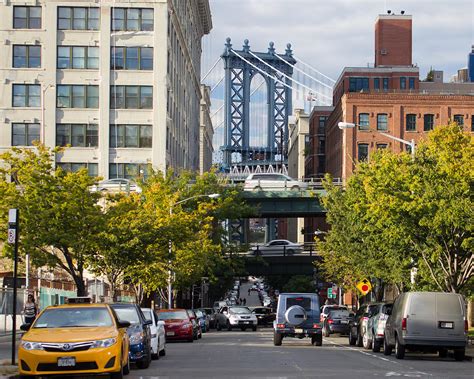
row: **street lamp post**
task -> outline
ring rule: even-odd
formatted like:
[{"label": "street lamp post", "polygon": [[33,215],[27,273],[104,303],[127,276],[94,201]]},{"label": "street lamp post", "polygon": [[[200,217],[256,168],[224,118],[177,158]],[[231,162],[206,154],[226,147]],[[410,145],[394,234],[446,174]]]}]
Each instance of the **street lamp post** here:
[{"label": "street lamp post", "polygon": [[[168,251],[169,255],[168,264],[168,309],[172,309],[172,300],[173,302],[172,293],[172,278],[173,274],[172,269],[172,242],[171,237],[168,242]],[[182,200],[170,205],[169,211],[169,215],[172,216],[172,211],[174,206],[178,205],[192,199],[203,197],[207,197],[213,199],[218,198],[221,194],[214,193],[212,194],[207,194],[195,195]]]},{"label": "street lamp post", "polygon": [[[408,146],[410,146],[412,159],[416,158],[415,157],[415,143],[414,138],[410,141],[405,140],[391,135],[383,132],[377,132],[380,134],[391,139],[402,143]],[[338,126],[341,130],[354,128],[360,125],[358,125],[354,123],[344,122],[340,122],[339,121]]]}]

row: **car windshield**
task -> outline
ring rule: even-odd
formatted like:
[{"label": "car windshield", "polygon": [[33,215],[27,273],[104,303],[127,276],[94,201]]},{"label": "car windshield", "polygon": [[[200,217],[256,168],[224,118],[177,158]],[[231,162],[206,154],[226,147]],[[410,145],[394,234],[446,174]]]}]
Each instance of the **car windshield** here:
[{"label": "car windshield", "polygon": [[139,316],[135,308],[131,307],[113,307],[119,319],[123,321],[127,321],[131,323],[132,324],[139,324],[140,322]]},{"label": "car windshield", "polygon": [[113,326],[113,322],[109,311],[104,307],[69,307],[67,308],[60,308],[46,309],[39,317],[34,324],[34,328],[59,328],[82,327],[98,327],[102,326],[107,327]]},{"label": "car windshield", "polygon": [[348,310],[341,309],[337,309],[335,310],[330,310],[329,314],[329,318],[345,318],[350,316],[350,314]]},{"label": "car windshield", "polygon": [[203,313],[201,311],[197,310],[196,309],[195,313],[198,318],[199,318],[203,317]]},{"label": "car windshield", "polygon": [[142,309],[142,311],[144,315],[146,320],[151,321],[152,321],[151,310],[146,310]]},{"label": "car windshield", "polygon": [[203,310],[206,314],[211,315],[214,313],[212,309],[205,309]]},{"label": "car windshield", "polygon": [[290,308],[292,306],[297,305],[303,307],[306,311],[310,311],[311,309],[311,299],[312,298],[300,296],[302,297],[288,297],[286,300],[286,309]]},{"label": "car windshield", "polygon": [[246,307],[234,307],[230,308],[230,313],[235,314],[247,314],[251,313],[250,309]]},{"label": "car windshield", "polygon": [[169,312],[161,312],[158,314],[159,320],[172,320],[170,319],[177,320],[186,320],[189,318],[186,312],[184,311],[171,311]]}]

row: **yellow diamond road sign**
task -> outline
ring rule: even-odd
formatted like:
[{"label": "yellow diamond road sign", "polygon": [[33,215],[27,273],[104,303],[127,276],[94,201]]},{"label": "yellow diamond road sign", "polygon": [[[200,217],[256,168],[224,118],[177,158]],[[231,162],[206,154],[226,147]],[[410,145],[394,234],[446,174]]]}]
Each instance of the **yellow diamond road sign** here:
[{"label": "yellow diamond road sign", "polygon": [[369,280],[368,279],[364,279],[358,283],[356,287],[363,295],[365,295],[371,291],[372,287],[372,286]]}]

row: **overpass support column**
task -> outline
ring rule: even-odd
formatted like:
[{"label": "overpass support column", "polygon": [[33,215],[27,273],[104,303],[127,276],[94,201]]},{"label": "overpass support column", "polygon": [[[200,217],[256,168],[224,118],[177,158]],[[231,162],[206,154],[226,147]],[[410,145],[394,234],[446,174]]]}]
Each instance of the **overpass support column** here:
[{"label": "overpass support column", "polygon": [[276,220],[273,218],[269,218],[267,219],[266,220],[265,237],[265,241],[266,243],[272,240],[276,239]]}]

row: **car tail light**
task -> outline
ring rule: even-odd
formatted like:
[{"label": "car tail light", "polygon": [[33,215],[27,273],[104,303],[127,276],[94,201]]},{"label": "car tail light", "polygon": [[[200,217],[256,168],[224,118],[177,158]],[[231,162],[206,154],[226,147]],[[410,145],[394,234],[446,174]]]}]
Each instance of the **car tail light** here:
[{"label": "car tail light", "polygon": [[334,321],[332,319],[328,319],[328,323],[331,324],[333,324]]},{"label": "car tail light", "polygon": [[320,324],[316,323],[314,325],[313,323],[313,328],[317,329],[320,328]]},{"label": "car tail light", "polygon": [[277,328],[285,328],[285,324],[277,324]]},{"label": "car tail light", "polygon": [[402,330],[406,331],[407,329],[407,318],[403,318],[402,321]]}]

